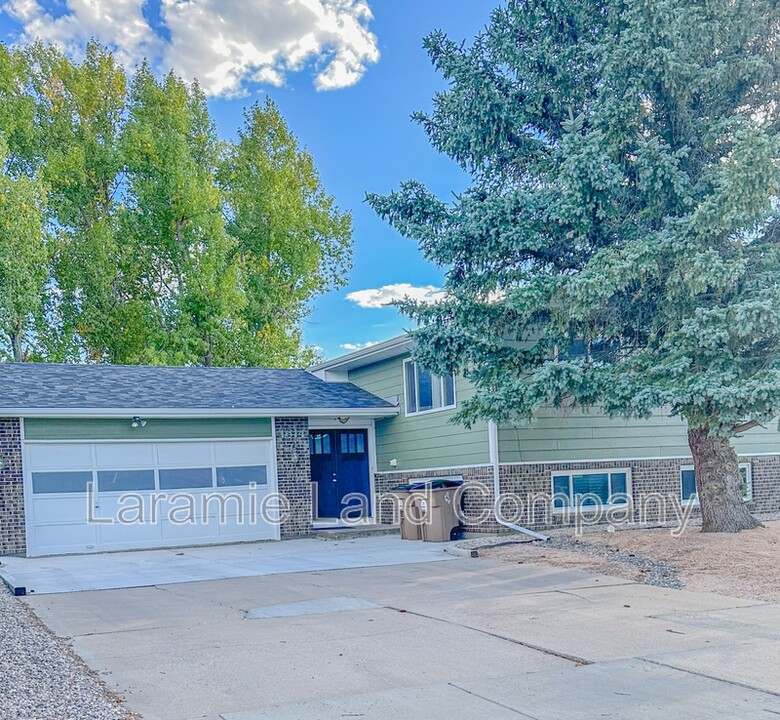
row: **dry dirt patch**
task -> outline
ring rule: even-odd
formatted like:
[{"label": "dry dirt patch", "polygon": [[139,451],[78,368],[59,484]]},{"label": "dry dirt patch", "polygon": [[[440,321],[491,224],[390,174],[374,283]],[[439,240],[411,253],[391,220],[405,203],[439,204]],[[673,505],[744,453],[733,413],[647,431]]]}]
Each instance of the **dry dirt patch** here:
[{"label": "dry dirt patch", "polygon": [[599,530],[577,537],[570,531],[559,531],[552,535],[549,543],[525,543],[480,550],[480,556],[511,562],[536,563],[584,570],[667,587],[684,587],[688,590],[713,592],[748,599],[780,603],[780,522],[772,521],[759,528],[735,534],[702,534],[699,528],[690,528],[675,537],[669,529],[604,531]]}]

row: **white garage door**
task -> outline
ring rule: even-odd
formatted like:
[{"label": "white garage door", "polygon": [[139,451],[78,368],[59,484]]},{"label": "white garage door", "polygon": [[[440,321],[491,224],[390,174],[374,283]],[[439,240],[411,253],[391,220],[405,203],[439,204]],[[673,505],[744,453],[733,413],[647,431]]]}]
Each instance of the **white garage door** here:
[{"label": "white garage door", "polygon": [[276,483],[271,440],[240,440],[211,442],[101,443],[25,443],[25,475],[28,555],[64,554],[271,539],[279,539],[278,523],[274,521]]}]

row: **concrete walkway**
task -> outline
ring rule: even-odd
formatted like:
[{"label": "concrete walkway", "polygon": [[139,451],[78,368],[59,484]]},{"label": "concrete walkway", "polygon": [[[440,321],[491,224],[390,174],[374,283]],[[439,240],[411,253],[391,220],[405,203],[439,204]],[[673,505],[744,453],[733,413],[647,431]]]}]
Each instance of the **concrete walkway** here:
[{"label": "concrete walkway", "polygon": [[27,593],[41,594],[127,588],[290,573],[431,562],[452,559],[444,550],[444,544],[401,541],[397,536],[377,536],[348,540],[334,540],[309,539],[228,545],[36,558],[0,557],[0,575],[10,587],[25,588]]},{"label": "concrete walkway", "polygon": [[71,638],[74,648],[144,720],[342,720],[346,717],[374,720],[477,718],[546,720],[607,718],[707,720],[725,716],[745,720],[770,720],[780,713],[780,607],[711,594],[669,590],[569,570],[459,558],[450,561],[248,577],[173,585],[28,597],[26,601],[57,634]]}]

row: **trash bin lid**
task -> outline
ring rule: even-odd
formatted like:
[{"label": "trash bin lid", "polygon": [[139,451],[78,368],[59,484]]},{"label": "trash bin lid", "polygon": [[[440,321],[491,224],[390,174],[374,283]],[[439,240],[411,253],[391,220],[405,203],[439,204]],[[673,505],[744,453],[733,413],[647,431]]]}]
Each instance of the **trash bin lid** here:
[{"label": "trash bin lid", "polygon": [[459,487],[463,484],[463,480],[444,479],[436,478],[435,477],[397,486],[392,491],[407,492],[431,489],[433,490]]}]

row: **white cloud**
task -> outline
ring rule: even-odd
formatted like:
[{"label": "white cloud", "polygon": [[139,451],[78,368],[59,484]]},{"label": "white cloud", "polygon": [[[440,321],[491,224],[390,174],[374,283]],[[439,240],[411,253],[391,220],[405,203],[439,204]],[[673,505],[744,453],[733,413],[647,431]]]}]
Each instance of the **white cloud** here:
[{"label": "white cloud", "polygon": [[379,288],[354,291],[347,294],[346,298],[363,308],[381,308],[403,300],[409,299],[421,302],[432,303],[445,299],[445,292],[439,288],[431,285],[425,286],[414,286],[408,283],[395,283],[397,284],[386,285]]},{"label": "white cloud", "polygon": [[120,62],[129,65],[145,57],[156,58],[163,50],[162,40],[155,34],[142,14],[143,0],[113,0],[106,2],[99,0],[67,0],[67,12],[56,16],[48,11],[41,0],[9,0],[3,7],[4,11],[18,21],[22,25],[24,33],[21,39],[29,41],[37,38],[57,45],[70,54],[79,57],[88,41],[93,38],[115,49]]},{"label": "white cloud", "polygon": [[250,83],[283,85],[288,73],[298,71],[311,62],[315,68],[314,86],[323,91],[351,86],[360,80],[369,65],[380,59],[376,36],[368,29],[372,16],[367,0],[183,0],[162,0],[160,15],[168,33],[165,37],[152,28],[142,11],[147,0],[64,0],[65,13],[54,14],[48,10],[50,0],[7,0],[4,10],[22,24],[22,41],[37,38],[57,44],[76,56],[91,37],[115,49],[122,62],[130,66],[145,57],[162,72],[172,68],[188,80],[197,77],[206,92],[214,97],[245,94]]},{"label": "white cloud", "polygon": [[345,343],[340,345],[340,348],[350,351],[355,351],[368,348],[378,344],[377,342],[370,342],[358,343]]}]

